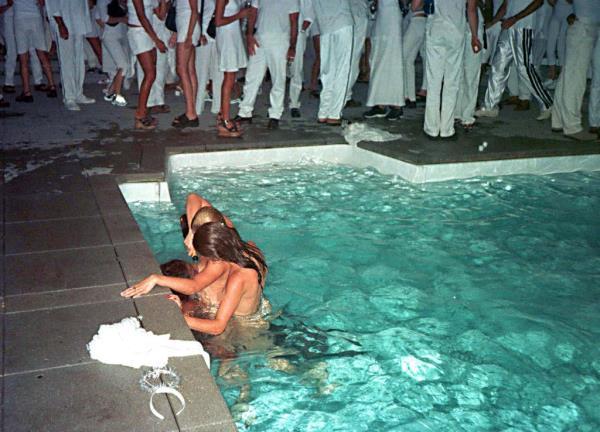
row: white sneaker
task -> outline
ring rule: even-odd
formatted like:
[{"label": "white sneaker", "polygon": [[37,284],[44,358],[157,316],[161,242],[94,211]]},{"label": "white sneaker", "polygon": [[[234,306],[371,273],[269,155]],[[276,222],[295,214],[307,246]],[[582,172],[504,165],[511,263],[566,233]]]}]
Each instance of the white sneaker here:
[{"label": "white sneaker", "polygon": [[116,95],[114,93],[112,94],[108,94],[108,93],[102,98],[106,101],[109,102],[113,102],[115,98]]},{"label": "white sneaker", "polygon": [[482,107],[475,111],[474,115],[477,117],[486,117],[493,118],[498,117],[499,113],[499,109],[498,108],[488,109]]},{"label": "white sneaker", "polygon": [[127,106],[127,102],[125,98],[121,95],[120,94],[116,94],[113,99],[112,102],[112,103],[114,106],[123,107]]},{"label": "white sneaker", "polygon": [[80,111],[81,109],[77,103],[75,101],[71,100],[67,100],[64,104],[66,109],[72,111]]},{"label": "white sneaker", "polygon": [[82,95],[81,96],[77,98],[76,102],[80,104],[92,104],[96,102],[95,99],[87,97],[88,96]]},{"label": "white sneaker", "polygon": [[551,118],[552,114],[552,107],[542,110],[536,119],[536,120],[541,121],[547,120]]}]

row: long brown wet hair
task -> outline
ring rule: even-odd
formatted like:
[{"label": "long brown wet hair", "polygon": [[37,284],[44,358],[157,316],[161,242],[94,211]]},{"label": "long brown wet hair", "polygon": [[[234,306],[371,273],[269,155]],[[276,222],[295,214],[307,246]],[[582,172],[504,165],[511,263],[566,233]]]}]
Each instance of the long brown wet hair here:
[{"label": "long brown wet hair", "polygon": [[257,272],[259,285],[263,288],[268,267],[263,254],[257,247],[242,240],[236,230],[228,227],[223,222],[210,222],[204,224],[198,228],[193,237],[193,245],[197,254],[211,260],[225,261],[234,263],[244,268],[254,269]]}]

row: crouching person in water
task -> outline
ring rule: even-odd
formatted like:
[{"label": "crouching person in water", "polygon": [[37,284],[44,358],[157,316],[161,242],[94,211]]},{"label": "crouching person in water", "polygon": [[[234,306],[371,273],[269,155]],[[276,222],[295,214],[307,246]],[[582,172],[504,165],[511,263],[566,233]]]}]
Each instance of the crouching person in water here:
[{"label": "crouching person in water", "polygon": [[[212,222],[201,225],[194,234],[193,245],[196,254],[206,263],[204,268],[189,279],[153,274],[120,294],[124,297],[138,297],[148,293],[158,284],[185,295],[198,294],[201,300],[200,313],[184,311],[185,320],[192,330],[213,335],[218,335],[224,332],[231,318],[235,316],[236,320],[252,322],[261,320],[268,304],[263,298],[263,290],[268,269],[264,256],[257,247],[242,240],[236,230],[228,227],[223,222]],[[178,296],[169,297],[183,307]],[[208,295],[203,295],[204,289]]]}]

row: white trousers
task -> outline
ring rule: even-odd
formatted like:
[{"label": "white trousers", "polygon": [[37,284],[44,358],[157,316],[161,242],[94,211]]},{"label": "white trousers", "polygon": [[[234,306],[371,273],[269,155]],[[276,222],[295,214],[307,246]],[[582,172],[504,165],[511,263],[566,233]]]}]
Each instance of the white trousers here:
[{"label": "white trousers", "polygon": [[[579,20],[569,27],[567,35],[567,44],[565,64],[559,78],[555,92],[555,102],[552,112],[552,129],[562,129],[565,134],[573,134],[583,130],[581,109],[586,88],[587,71],[591,62],[595,47],[599,42],[600,25],[588,23]],[[592,109],[596,110],[598,101],[591,102]],[[594,92],[598,93],[598,80],[596,80]],[[600,62],[595,60],[596,66]],[[596,69],[596,76],[599,74]],[[597,55],[599,50],[595,50]],[[598,114],[597,110],[594,116]]]},{"label": "white trousers", "polygon": [[[17,53],[14,26],[14,15],[5,13],[3,16],[3,36],[6,49],[6,53],[4,67],[4,85],[10,86],[14,86],[14,79],[17,62]],[[41,84],[43,78],[41,65],[35,49],[31,49],[29,52],[31,71],[33,76],[33,80],[35,85]]]},{"label": "white trousers", "polygon": [[424,126],[424,132],[430,136],[435,137],[439,136],[446,137],[454,135],[454,117],[463,66],[463,56],[465,45],[464,39],[465,37],[464,26],[458,27],[453,23],[435,15],[428,17],[426,29],[426,69],[428,90],[426,104]]},{"label": "white trousers", "polygon": [[486,30],[485,31],[486,35],[487,47],[482,53],[482,63],[490,63],[492,59],[495,52],[498,40],[501,30],[501,22],[499,22],[494,25]]},{"label": "white trousers", "polygon": [[568,27],[567,19],[559,19],[562,18],[553,16],[549,24],[547,37],[546,58],[549,65],[563,65],[565,60],[566,52],[566,34]]},{"label": "white trousers", "polygon": [[491,72],[484,101],[484,107],[489,110],[496,108],[506,87],[510,65],[514,63],[519,78],[538,102],[542,109],[549,109],[553,103],[551,95],[544,87],[533,63],[532,55],[533,43],[533,29],[520,29],[512,27],[501,32],[494,56],[491,65]]},{"label": "white trousers", "polygon": [[85,75],[84,35],[69,34],[68,40],[58,37],[58,50],[63,96],[63,101],[77,101],[83,94],[83,87]]},{"label": "white trousers", "polygon": [[517,96],[521,100],[525,100],[529,101],[531,97],[531,94],[529,90],[524,81],[519,78],[519,75],[514,63],[509,67],[509,75],[507,83],[507,88],[510,96]]},{"label": "white trousers", "polygon": [[291,74],[289,86],[289,107],[292,109],[299,109],[301,105],[300,100],[300,95],[302,90],[304,78],[304,56],[307,43],[308,33],[299,31],[296,48],[296,55],[290,67],[290,72]]},{"label": "white trousers", "polygon": [[259,46],[254,55],[249,56],[245,79],[243,101],[240,103],[239,116],[244,117],[251,117],[252,115],[258,91],[262,83],[267,70],[269,70],[271,77],[270,107],[268,112],[269,118],[276,119],[280,119],[284,109],[284,103],[286,79],[287,52],[289,45],[287,35],[270,35],[267,37],[257,38]]},{"label": "white trousers", "polygon": [[[473,124],[475,121],[474,113],[476,108],[480,77],[483,52],[474,53],[471,46],[470,29],[469,25],[465,23],[465,45],[463,57],[463,68],[459,94],[455,114],[455,118],[460,119],[463,124]],[[478,36],[481,41],[483,35],[483,18],[480,13],[479,20],[479,32]]]},{"label": "white trousers", "polygon": [[353,26],[348,26],[331,33],[320,34],[321,52],[320,74],[322,85],[318,115],[318,119],[340,119],[343,107],[346,101],[347,90],[350,78],[351,60],[351,50],[347,48],[352,46],[353,38]]},{"label": "white trousers", "polygon": [[223,79],[223,72],[220,71],[219,66],[218,54],[215,39],[208,38],[208,44],[196,47],[196,57],[195,62],[198,85],[198,90],[196,102],[196,111],[198,115],[202,114],[207,94],[206,87],[210,79],[212,79],[212,87],[213,91],[211,111],[215,115],[220,111],[221,90]]},{"label": "white trousers", "polygon": [[360,60],[364,50],[369,20],[365,17],[361,17],[355,20],[354,30],[351,53],[350,73],[346,95],[346,102],[352,98],[352,90],[357,80],[360,73]]},{"label": "white trousers", "polygon": [[426,17],[412,17],[403,38],[404,70],[404,79],[405,99],[412,101],[416,101],[416,96],[415,67],[415,63],[417,56],[423,45],[425,40],[425,30],[427,19]]},{"label": "white trousers", "polygon": [[107,26],[102,37],[103,59],[103,71],[112,75],[116,74],[117,70],[121,69],[125,77],[131,77],[131,59],[127,37],[127,30],[122,23],[114,27]]}]

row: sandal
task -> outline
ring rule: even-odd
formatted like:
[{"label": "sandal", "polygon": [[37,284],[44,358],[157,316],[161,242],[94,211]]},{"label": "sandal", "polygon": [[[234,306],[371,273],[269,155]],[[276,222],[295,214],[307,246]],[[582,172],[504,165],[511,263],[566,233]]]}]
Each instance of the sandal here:
[{"label": "sandal", "polygon": [[461,125],[463,129],[465,132],[469,132],[474,129],[475,125],[475,123],[462,123]]},{"label": "sandal", "polygon": [[57,90],[55,86],[50,86],[52,87],[49,87],[46,94],[48,98],[57,98]]},{"label": "sandal", "polygon": [[186,115],[185,113],[184,113],[174,119],[172,123],[172,126],[176,128],[197,127],[199,126],[199,118],[197,117],[194,119],[189,119]]},{"label": "sandal", "polygon": [[138,130],[152,130],[156,128],[157,124],[157,120],[150,116],[148,115],[142,118],[135,118],[135,129]]},{"label": "sandal", "polygon": [[34,86],[34,90],[42,92],[47,92],[51,89],[50,88],[48,85],[44,84],[37,84],[35,85]]},{"label": "sandal", "polygon": [[217,128],[218,130],[218,137],[227,138],[237,138],[241,137],[241,132],[238,128],[236,124],[230,120],[221,120]]}]

